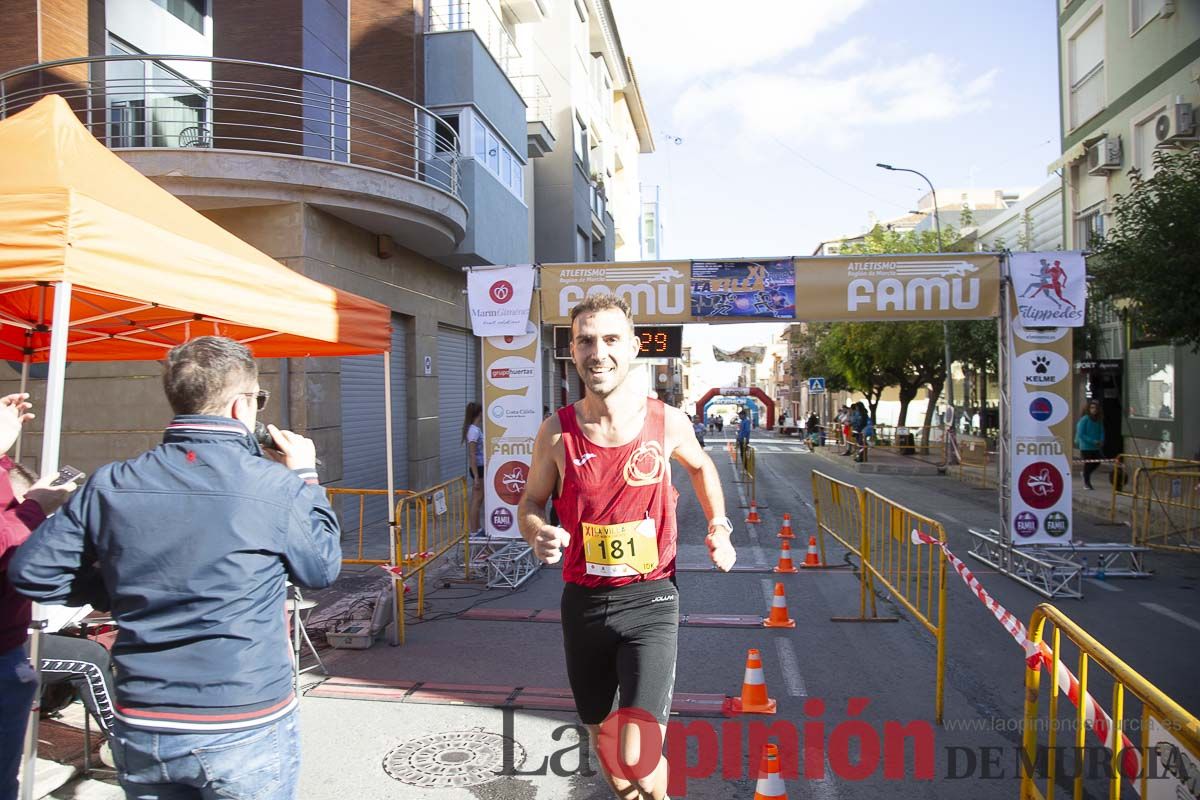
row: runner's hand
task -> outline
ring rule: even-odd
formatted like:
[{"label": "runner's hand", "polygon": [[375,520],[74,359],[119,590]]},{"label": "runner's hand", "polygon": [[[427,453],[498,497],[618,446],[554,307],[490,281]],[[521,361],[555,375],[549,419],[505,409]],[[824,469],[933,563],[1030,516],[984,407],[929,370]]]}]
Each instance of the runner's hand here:
[{"label": "runner's hand", "polygon": [[736,553],[730,541],[728,534],[724,533],[712,533],[706,537],[705,542],[709,549],[710,558],[717,569],[723,572],[729,572],[736,561]]},{"label": "runner's hand", "polygon": [[546,565],[556,564],[561,558],[563,550],[569,546],[571,538],[570,533],[561,527],[546,525],[541,528],[534,541],[534,555]]}]

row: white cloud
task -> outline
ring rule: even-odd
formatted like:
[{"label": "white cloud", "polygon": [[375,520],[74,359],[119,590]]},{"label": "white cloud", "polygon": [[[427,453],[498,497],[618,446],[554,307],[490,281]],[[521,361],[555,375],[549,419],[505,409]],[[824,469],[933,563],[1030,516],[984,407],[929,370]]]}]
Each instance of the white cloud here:
[{"label": "white cloud", "polygon": [[[878,60],[863,65],[867,42],[852,40],[815,63],[795,65],[786,72],[752,70],[714,80],[699,79],[680,94],[672,110],[674,129],[684,132],[701,130],[733,135],[743,144],[774,138],[793,144],[817,140],[842,149],[856,144],[870,131],[918,123],[943,122],[985,109],[989,104],[988,92],[998,72],[995,68],[973,78],[962,76],[961,66],[937,54],[916,55],[900,60]],[[845,66],[858,66],[854,72],[847,71]]]},{"label": "white cloud", "polygon": [[728,0],[611,0],[626,55],[632,58],[640,75],[653,76],[657,84],[673,85],[695,77],[716,75],[774,61],[796,50],[806,48],[859,11],[868,0],[837,0],[833,2],[812,2],[797,0],[740,0],[731,4]]}]

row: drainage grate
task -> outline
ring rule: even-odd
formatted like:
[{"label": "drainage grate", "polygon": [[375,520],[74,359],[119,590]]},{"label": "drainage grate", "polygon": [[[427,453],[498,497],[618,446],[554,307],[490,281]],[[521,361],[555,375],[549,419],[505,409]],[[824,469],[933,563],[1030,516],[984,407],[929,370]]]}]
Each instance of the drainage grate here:
[{"label": "drainage grate", "polygon": [[510,748],[513,769],[522,766],[526,757],[525,749],[516,741],[494,733],[479,731],[456,731],[422,737],[399,745],[385,756],[383,767],[389,776],[403,783],[428,788],[444,788],[476,786],[499,778],[504,765],[504,746]]}]

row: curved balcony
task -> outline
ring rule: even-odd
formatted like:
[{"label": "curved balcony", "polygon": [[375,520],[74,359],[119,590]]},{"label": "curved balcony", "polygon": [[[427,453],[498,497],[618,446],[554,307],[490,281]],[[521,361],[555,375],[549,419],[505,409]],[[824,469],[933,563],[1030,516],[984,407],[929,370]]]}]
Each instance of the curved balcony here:
[{"label": "curved balcony", "polygon": [[402,96],[354,80],[299,68],[236,59],[167,55],[112,55],[62,60],[27,66],[0,75],[0,119],[19,112],[49,93],[63,96],[95,136],[145,175],[198,209],[304,201],[372,232],[389,234],[399,243],[427,256],[450,254],[466,232],[467,210],[460,195],[458,133],[433,112]]}]

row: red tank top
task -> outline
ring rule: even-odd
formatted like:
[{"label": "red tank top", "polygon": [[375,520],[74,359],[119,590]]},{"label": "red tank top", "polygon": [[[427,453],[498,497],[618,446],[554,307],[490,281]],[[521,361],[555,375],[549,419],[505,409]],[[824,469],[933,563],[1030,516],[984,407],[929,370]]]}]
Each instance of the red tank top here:
[{"label": "red tank top", "polygon": [[564,552],[563,580],[589,588],[612,587],[674,576],[677,538],[675,509],[678,493],[673,486],[664,441],[664,404],[657,399],[648,399],[643,429],[633,441],[620,447],[601,447],[587,439],[577,423],[574,404],[558,410],[565,453],[565,470],[561,494],[553,501],[562,527],[571,534],[571,542]]}]

